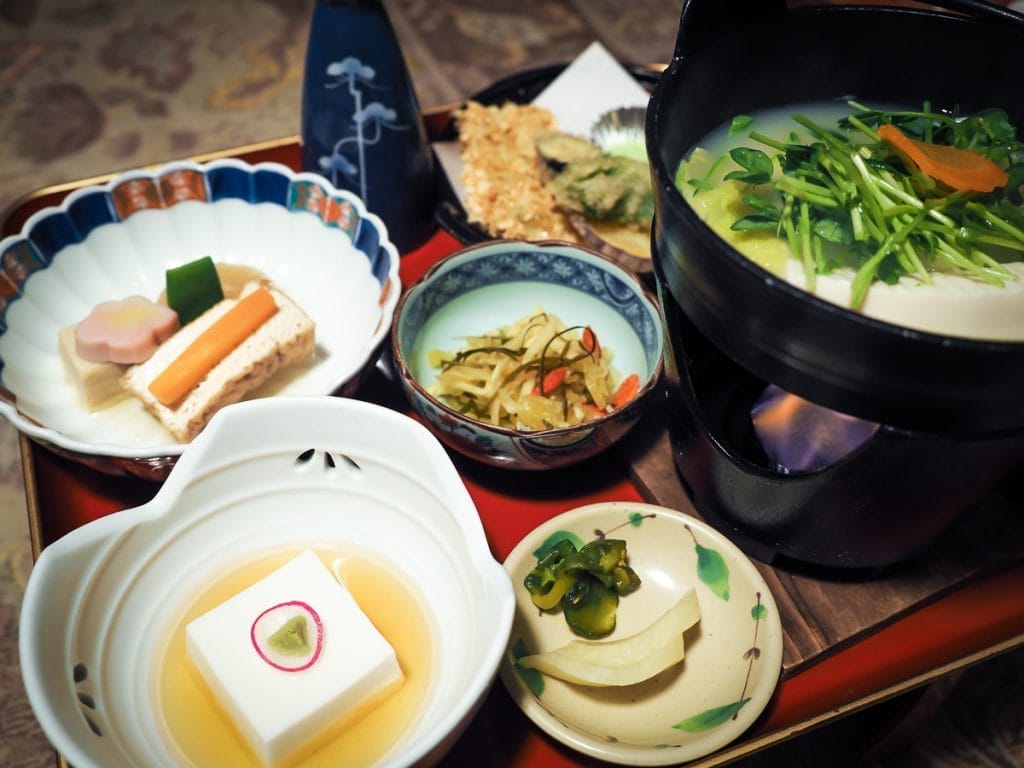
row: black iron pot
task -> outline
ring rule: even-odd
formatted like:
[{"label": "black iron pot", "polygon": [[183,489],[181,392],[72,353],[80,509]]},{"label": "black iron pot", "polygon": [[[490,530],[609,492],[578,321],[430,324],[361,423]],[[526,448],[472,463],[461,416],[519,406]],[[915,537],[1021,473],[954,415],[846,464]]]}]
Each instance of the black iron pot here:
[{"label": "black iron pot", "polygon": [[[1001,105],[1017,127],[1024,127],[1024,92],[1012,74],[1024,45],[1024,24],[1017,15],[976,0],[949,0],[941,4],[976,13],[974,17],[897,8],[840,6],[788,9],[783,0],[688,0],[683,7],[675,57],[656,87],[647,114],[647,141],[655,188],[654,264],[669,338],[667,354],[677,462],[701,512],[757,556],[768,559],[780,554],[802,561],[835,566],[878,567],[913,556],[1021,465],[1024,454],[1024,343],[969,340],[919,332],[872,319],[821,300],[772,276],[718,238],[681,197],[671,181],[680,159],[706,134],[735,115],[759,109],[852,95],[869,102],[917,104],[927,100],[937,109],[958,104],[964,112]],[[783,475],[772,471],[760,455],[749,426],[749,405],[768,381],[812,401],[884,426],[854,454],[822,471]]]}]

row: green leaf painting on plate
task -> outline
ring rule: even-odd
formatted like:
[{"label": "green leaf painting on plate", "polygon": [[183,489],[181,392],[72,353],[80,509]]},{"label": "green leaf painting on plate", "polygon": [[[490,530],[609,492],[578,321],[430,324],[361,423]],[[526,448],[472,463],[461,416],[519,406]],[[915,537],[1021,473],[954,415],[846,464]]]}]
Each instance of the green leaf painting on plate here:
[{"label": "green leaf painting on plate", "polygon": [[690,526],[684,526],[693,539],[697,556],[697,576],[713,593],[724,601],[728,601],[730,596],[729,583],[729,569],[723,557],[717,550],[704,546],[699,542]]},{"label": "green leaf painting on plate", "polygon": [[736,716],[745,704],[751,700],[749,696],[738,701],[708,709],[685,719],[673,725],[675,729],[692,733],[702,732],[719,726]]},{"label": "green leaf painting on plate", "polygon": [[729,601],[729,569],[720,553],[716,550],[697,544],[696,549],[698,557],[698,577],[710,588],[712,592],[725,601]]},{"label": "green leaf painting on plate", "polygon": [[516,673],[533,695],[539,698],[543,694],[545,686],[542,674],[537,669],[526,668],[519,665],[518,660],[524,656],[531,655],[532,651],[528,648],[520,636],[513,644],[511,651],[514,661],[512,666]]},{"label": "green leaf painting on plate", "polygon": [[767,617],[768,613],[768,609],[761,601],[761,592],[755,593],[756,601],[750,612],[751,617],[754,621],[754,635],[751,647],[743,654],[743,658],[748,661],[747,681],[749,682],[753,663],[759,659],[761,654],[761,649],[758,644],[758,638],[761,621]]},{"label": "green leaf painting on plate", "polygon": [[712,707],[685,718],[671,727],[689,733],[698,733],[715,728],[736,717],[745,704],[751,700],[747,693],[750,684],[754,663],[761,658],[761,649],[758,644],[758,638],[761,622],[768,616],[768,609],[762,601],[761,592],[755,592],[756,601],[749,613],[754,622],[753,638],[751,646],[742,655],[743,660],[748,663],[742,689],[737,700],[730,703]]},{"label": "green leaf painting on plate", "polygon": [[600,538],[606,538],[608,534],[626,526],[637,528],[641,527],[645,519],[654,519],[657,513],[642,513],[638,511],[633,511],[628,513],[626,521],[618,524],[606,530],[598,528],[595,528],[593,532],[595,537]]},{"label": "green leaf painting on plate", "polygon": [[637,511],[633,511],[628,515],[629,523],[634,527],[640,527],[642,524],[645,517],[649,517],[653,518],[654,514],[645,515]]}]

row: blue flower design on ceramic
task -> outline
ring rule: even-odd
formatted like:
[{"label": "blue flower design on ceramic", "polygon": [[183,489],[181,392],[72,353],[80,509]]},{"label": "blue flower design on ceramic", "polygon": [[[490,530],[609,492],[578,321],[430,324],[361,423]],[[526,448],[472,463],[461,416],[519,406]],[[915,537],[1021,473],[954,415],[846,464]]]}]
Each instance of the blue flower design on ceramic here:
[{"label": "blue flower design on ceramic", "polygon": [[428,295],[412,300],[404,327],[403,345],[411,345],[416,333],[431,315],[453,299],[479,287],[501,283],[528,280],[569,286],[601,301],[626,318],[642,340],[649,364],[653,367],[660,357],[661,345],[661,328],[646,309],[633,287],[602,261],[589,262],[551,252],[544,247],[512,243],[509,251],[483,259],[475,258],[471,249],[465,258],[449,261],[437,278],[437,284]]},{"label": "blue flower design on ceramic", "polygon": [[363,106],[364,88],[371,89],[377,73],[373,67],[363,64],[357,57],[349,56],[339,61],[329,63],[326,69],[328,80],[324,85],[325,89],[345,88],[352,99],[353,105],[350,122],[333,146],[330,154],[319,156],[319,168],[335,184],[340,184],[339,172],[352,184],[358,183],[361,199],[368,201],[368,192],[365,149],[379,143],[385,130],[409,130],[409,125],[395,122],[398,114],[396,110],[378,101],[372,101]]},{"label": "blue flower design on ceramic", "polygon": [[435,232],[434,158],[402,52],[382,1],[339,2],[315,0],[310,24],[302,91],[301,128],[301,169],[321,174],[337,186],[357,193],[370,211],[383,219],[390,239],[403,253],[420,245]]}]

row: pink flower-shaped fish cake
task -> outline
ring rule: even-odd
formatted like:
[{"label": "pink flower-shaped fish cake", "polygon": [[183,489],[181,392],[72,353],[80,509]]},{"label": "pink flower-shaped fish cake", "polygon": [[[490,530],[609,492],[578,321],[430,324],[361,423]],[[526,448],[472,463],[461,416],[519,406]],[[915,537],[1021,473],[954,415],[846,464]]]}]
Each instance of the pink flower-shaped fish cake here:
[{"label": "pink flower-shaped fish cake", "polygon": [[167,306],[153,302],[143,296],[131,296],[122,300],[104,302],[96,306],[90,314],[78,324],[75,330],[76,353],[87,361],[99,363],[110,362],[122,364],[140,363],[148,359],[160,345],[174,334],[180,326],[177,314]]}]

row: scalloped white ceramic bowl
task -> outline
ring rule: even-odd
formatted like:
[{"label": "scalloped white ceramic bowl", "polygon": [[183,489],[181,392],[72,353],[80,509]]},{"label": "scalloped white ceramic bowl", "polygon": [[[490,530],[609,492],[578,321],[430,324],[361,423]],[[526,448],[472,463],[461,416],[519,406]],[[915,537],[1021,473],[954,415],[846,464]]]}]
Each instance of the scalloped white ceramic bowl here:
[{"label": "scalloped white ceramic bowl", "polygon": [[0,411],[24,433],[43,444],[104,471],[162,479],[183,448],[134,398],[125,398],[112,407],[90,413],[64,371],[56,340],[60,329],[82,320],[97,303],[138,293],[155,299],[164,288],[165,269],[209,254],[215,261],[253,267],[263,272],[295,300],[317,324],[314,358],[273,378],[250,396],[349,394],[377,358],[400,294],[399,257],[382,222],[353,194],[336,189],[319,175],[295,173],[283,165],[268,163],[253,165],[227,158],[205,164],[175,162],[152,171],[138,170],[119,175],[103,186],[89,186],[71,192],[61,205],[34,213],[19,234],[0,241],[0,377]]},{"label": "scalloped white ceramic bowl", "polygon": [[28,699],[48,739],[76,768],[175,765],[157,716],[154,665],[176,616],[211,580],[260,553],[295,547],[352,548],[392,564],[419,593],[433,629],[433,664],[426,701],[416,721],[381,764],[395,766],[439,759],[471,718],[493,680],[510,633],[515,601],[509,576],[490,553],[476,509],[444,449],[426,429],[405,415],[362,401],[328,397],[261,399],[222,409],[185,452],[151,503],[88,523],[44,549],[30,576],[21,613],[18,647]]}]

